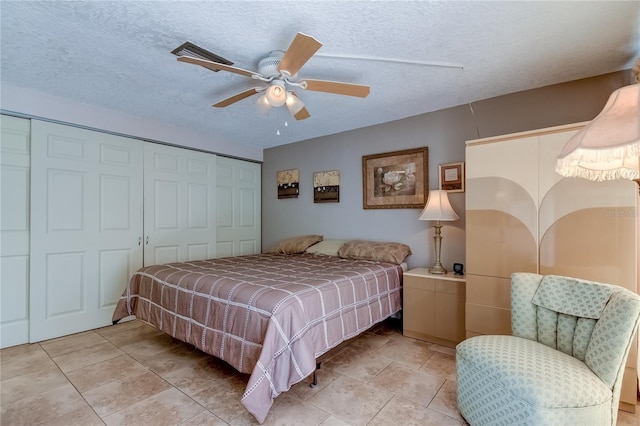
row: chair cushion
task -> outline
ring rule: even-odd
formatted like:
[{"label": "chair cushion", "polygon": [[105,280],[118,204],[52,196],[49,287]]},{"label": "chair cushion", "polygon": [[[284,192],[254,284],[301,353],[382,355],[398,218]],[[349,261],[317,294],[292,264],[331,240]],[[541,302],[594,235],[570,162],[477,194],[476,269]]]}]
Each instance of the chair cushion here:
[{"label": "chair cushion", "polygon": [[533,304],[557,312],[578,317],[599,319],[601,314],[610,298],[612,294],[616,291],[615,287],[600,283],[596,283],[567,277],[551,275],[546,275],[542,280],[532,301]]},{"label": "chair cushion", "polygon": [[471,386],[479,381],[488,382],[493,387],[501,387],[519,401],[541,409],[596,406],[611,403],[612,391],[580,360],[542,344],[531,340],[513,336],[492,335],[469,338],[458,345],[456,356],[463,362],[476,367],[477,374],[483,376],[458,382],[460,386]]}]

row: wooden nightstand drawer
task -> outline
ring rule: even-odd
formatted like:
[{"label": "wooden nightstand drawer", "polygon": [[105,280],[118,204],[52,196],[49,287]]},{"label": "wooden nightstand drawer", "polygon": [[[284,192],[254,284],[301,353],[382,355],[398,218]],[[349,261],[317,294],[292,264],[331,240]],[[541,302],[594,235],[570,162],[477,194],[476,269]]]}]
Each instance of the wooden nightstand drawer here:
[{"label": "wooden nightstand drawer", "polygon": [[406,272],[403,276],[403,335],[448,346],[453,347],[465,338],[465,281],[463,277],[450,274],[442,275],[429,274],[427,268],[418,268]]}]

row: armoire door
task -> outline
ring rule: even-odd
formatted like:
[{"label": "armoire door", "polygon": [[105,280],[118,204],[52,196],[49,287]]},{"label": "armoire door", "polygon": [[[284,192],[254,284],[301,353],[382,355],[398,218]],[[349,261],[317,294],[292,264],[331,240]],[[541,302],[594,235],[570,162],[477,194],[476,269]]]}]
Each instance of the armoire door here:
[{"label": "armoire door", "polygon": [[2,115],[0,119],[0,179],[1,183],[0,218],[0,348],[26,343],[29,341],[29,234],[30,140],[30,120]]},{"label": "armoire door", "polygon": [[132,273],[142,266],[143,156],[143,142],[136,140],[32,119],[31,190],[30,340],[32,342],[104,326],[110,324],[115,304],[120,297]]},{"label": "armoire door", "polygon": [[215,206],[216,194],[216,155],[157,144],[147,143],[144,148],[144,265],[149,265],[212,258],[216,256],[216,210]]},{"label": "armoire door", "polygon": [[216,172],[217,176],[216,204],[217,242],[216,257],[222,257],[257,254],[261,252],[261,164],[218,156]]}]

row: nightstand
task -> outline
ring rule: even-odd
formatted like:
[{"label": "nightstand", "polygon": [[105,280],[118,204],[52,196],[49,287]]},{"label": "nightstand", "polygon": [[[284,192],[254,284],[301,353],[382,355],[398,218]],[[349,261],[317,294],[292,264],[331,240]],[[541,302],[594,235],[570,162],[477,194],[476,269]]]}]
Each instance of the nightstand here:
[{"label": "nightstand", "polygon": [[430,274],[427,268],[416,268],[403,273],[403,335],[447,346],[454,347],[465,338],[465,288],[466,282],[463,276],[457,276],[451,273],[443,275]]}]

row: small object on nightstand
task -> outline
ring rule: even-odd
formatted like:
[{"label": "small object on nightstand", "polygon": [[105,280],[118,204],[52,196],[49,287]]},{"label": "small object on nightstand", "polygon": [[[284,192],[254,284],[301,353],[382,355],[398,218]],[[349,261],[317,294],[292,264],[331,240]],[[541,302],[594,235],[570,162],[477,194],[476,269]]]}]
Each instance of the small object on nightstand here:
[{"label": "small object on nightstand", "polygon": [[464,275],[463,266],[463,264],[459,263],[454,263],[453,266],[454,274],[457,275]]}]

